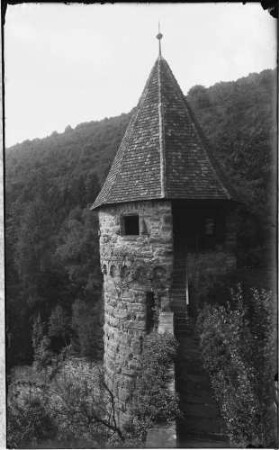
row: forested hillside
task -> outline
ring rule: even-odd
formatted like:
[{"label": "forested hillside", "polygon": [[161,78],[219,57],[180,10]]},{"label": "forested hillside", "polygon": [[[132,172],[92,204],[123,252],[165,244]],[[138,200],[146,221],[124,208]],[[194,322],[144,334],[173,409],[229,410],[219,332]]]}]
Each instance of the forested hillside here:
[{"label": "forested hillside", "polygon": [[[78,125],[75,129],[67,127],[62,135],[54,132],[50,137],[28,141],[7,149],[5,165],[6,175],[6,314],[8,367],[22,363],[31,362],[36,344],[36,332],[45,335],[44,345],[50,353],[59,353],[66,345],[77,355],[98,359],[102,351],[101,278],[99,268],[98,239],[98,226],[96,214],[89,210],[104,180],[127,125],[130,114],[123,114],[118,117]],[[266,266],[276,224],[275,205],[276,188],[275,184],[276,164],[275,149],[276,127],[275,117],[276,79],[275,71],[266,70],[258,74],[252,74],[235,82],[219,83],[208,89],[197,85],[189,91],[187,98],[216,156],[245,206],[240,208],[239,231],[239,263],[243,266],[257,267]]]}]

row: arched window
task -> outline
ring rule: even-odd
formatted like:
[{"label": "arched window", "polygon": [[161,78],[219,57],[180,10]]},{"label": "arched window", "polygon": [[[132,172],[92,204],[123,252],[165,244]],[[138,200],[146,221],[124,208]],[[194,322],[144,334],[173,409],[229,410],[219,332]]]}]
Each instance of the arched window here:
[{"label": "arched window", "polygon": [[113,264],[110,268],[110,273],[111,277],[115,277],[116,273],[116,268]]},{"label": "arched window", "polygon": [[120,273],[121,278],[124,279],[127,277],[128,273],[128,269],[126,265],[125,265],[123,266],[122,267]]}]

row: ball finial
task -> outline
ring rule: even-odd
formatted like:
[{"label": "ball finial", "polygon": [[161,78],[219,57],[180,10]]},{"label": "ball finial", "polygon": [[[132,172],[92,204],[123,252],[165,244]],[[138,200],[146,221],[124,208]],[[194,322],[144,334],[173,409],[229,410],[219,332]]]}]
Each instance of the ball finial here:
[{"label": "ball finial", "polygon": [[158,34],[156,36],[157,40],[158,38],[159,44],[159,55],[161,58],[161,40],[163,36],[163,35],[160,30],[160,21],[158,24]]}]

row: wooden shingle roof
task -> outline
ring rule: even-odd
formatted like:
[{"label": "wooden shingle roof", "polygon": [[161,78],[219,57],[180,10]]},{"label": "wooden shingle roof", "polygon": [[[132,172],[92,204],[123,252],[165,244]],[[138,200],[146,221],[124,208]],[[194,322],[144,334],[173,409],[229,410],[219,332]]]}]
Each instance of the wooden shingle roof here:
[{"label": "wooden shingle roof", "polygon": [[159,56],[152,69],[141,97],[121,143],[101,191],[96,199],[92,209],[105,205],[134,201],[158,199],[186,199],[199,200],[204,199],[221,200],[232,199],[232,194],[229,189],[217,163],[214,159],[198,125],[170,68],[165,59]]}]

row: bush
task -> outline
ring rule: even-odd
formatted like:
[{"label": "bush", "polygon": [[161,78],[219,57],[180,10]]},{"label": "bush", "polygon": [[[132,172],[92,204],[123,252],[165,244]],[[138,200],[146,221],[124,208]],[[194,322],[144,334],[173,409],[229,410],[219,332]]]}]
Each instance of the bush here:
[{"label": "bush", "polygon": [[54,422],[48,412],[48,406],[46,400],[41,394],[41,390],[35,383],[17,382],[10,384],[7,400],[7,444],[8,448],[16,448],[34,445],[40,440],[54,437],[56,433],[56,427]]},{"label": "bush", "polygon": [[174,376],[172,368],[176,354],[177,344],[172,335],[166,334],[158,334],[154,332],[146,336],[143,343],[143,348],[140,371],[136,378],[132,399],[132,408],[133,422],[131,425],[134,435],[139,436],[144,442],[148,429],[156,423],[164,423],[174,421],[179,415],[178,400],[176,395],[170,384],[173,380]]},{"label": "bush", "polygon": [[225,305],[206,305],[199,315],[197,323],[202,354],[205,367],[208,370],[214,392],[231,441],[234,445],[244,447],[248,445],[267,446],[273,442],[273,424],[274,416],[272,408],[273,398],[273,381],[274,337],[272,331],[272,320],[271,293],[263,290],[250,289],[250,295],[245,297],[239,284],[237,289],[231,292],[231,301]]},{"label": "bush", "polygon": [[80,359],[63,360],[58,358],[52,358],[52,362],[46,366],[44,372],[36,363],[28,382],[14,382],[10,387],[8,407],[8,433],[10,445],[15,447],[21,446],[27,442],[31,447],[33,441],[55,438],[56,446],[71,442],[75,442],[78,447],[137,447],[141,446],[146,436],[147,430],[155,423],[173,421],[178,413],[178,404],[175,394],[168,387],[173,378],[171,371],[172,364],[176,353],[176,344],[172,336],[153,333],[144,338],[140,373],[135,379],[135,385],[130,397],[133,420],[124,431],[118,428],[114,406],[115,400],[105,381],[101,365]]},{"label": "bush", "polygon": [[[205,304],[216,304],[225,306],[230,296],[231,289],[241,283],[243,294],[246,300],[251,295],[251,291],[255,288],[259,291],[266,290],[264,291],[274,290],[276,287],[276,275],[274,270],[268,270],[243,268],[233,269],[224,273],[224,268],[225,266],[221,256],[216,259],[213,254],[211,263],[206,265],[202,259],[197,264],[195,260],[195,270],[192,269],[196,277],[192,277],[190,289],[191,289],[190,295],[195,297],[198,305],[201,306]],[[206,267],[210,265],[210,270]]]},{"label": "bush", "polygon": [[81,439],[91,443],[91,445],[99,447],[105,444],[112,434],[119,432],[117,428],[109,416],[109,405],[111,400],[104,381],[101,367],[81,360],[66,361],[62,366],[61,369],[49,386],[50,404],[50,415],[55,419],[60,439],[64,441],[80,440]]},{"label": "bush", "polygon": [[35,365],[32,381],[26,382],[21,381],[12,383],[9,388],[8,413],[8,441],[10,447],[21,447],[27,444],[31,447],[39,441],[43,441],[55,438],[55,442],[59,446],[73,441],[80,447],[102,447],[116,434],[122,440],[122,434],[117,428],[113,418],[110,414],[112,409],[110,406],[113,400],[110,393],[105,384],[101,367],[82,360],[68,360],[52,366],[49,365],[45,374],[48,378],[43,377],[41,371],[35,372]]},{"label": "bush", "polygon": [[102,307],[101,302],[87,302],[80,300],[76,300],[72,306],[72,327],[75,334],[75,339],[72,340],[73,349],[81,356],[93,361],[97,361],[102,359],[103,349],[103,340],[101,318]]}]

